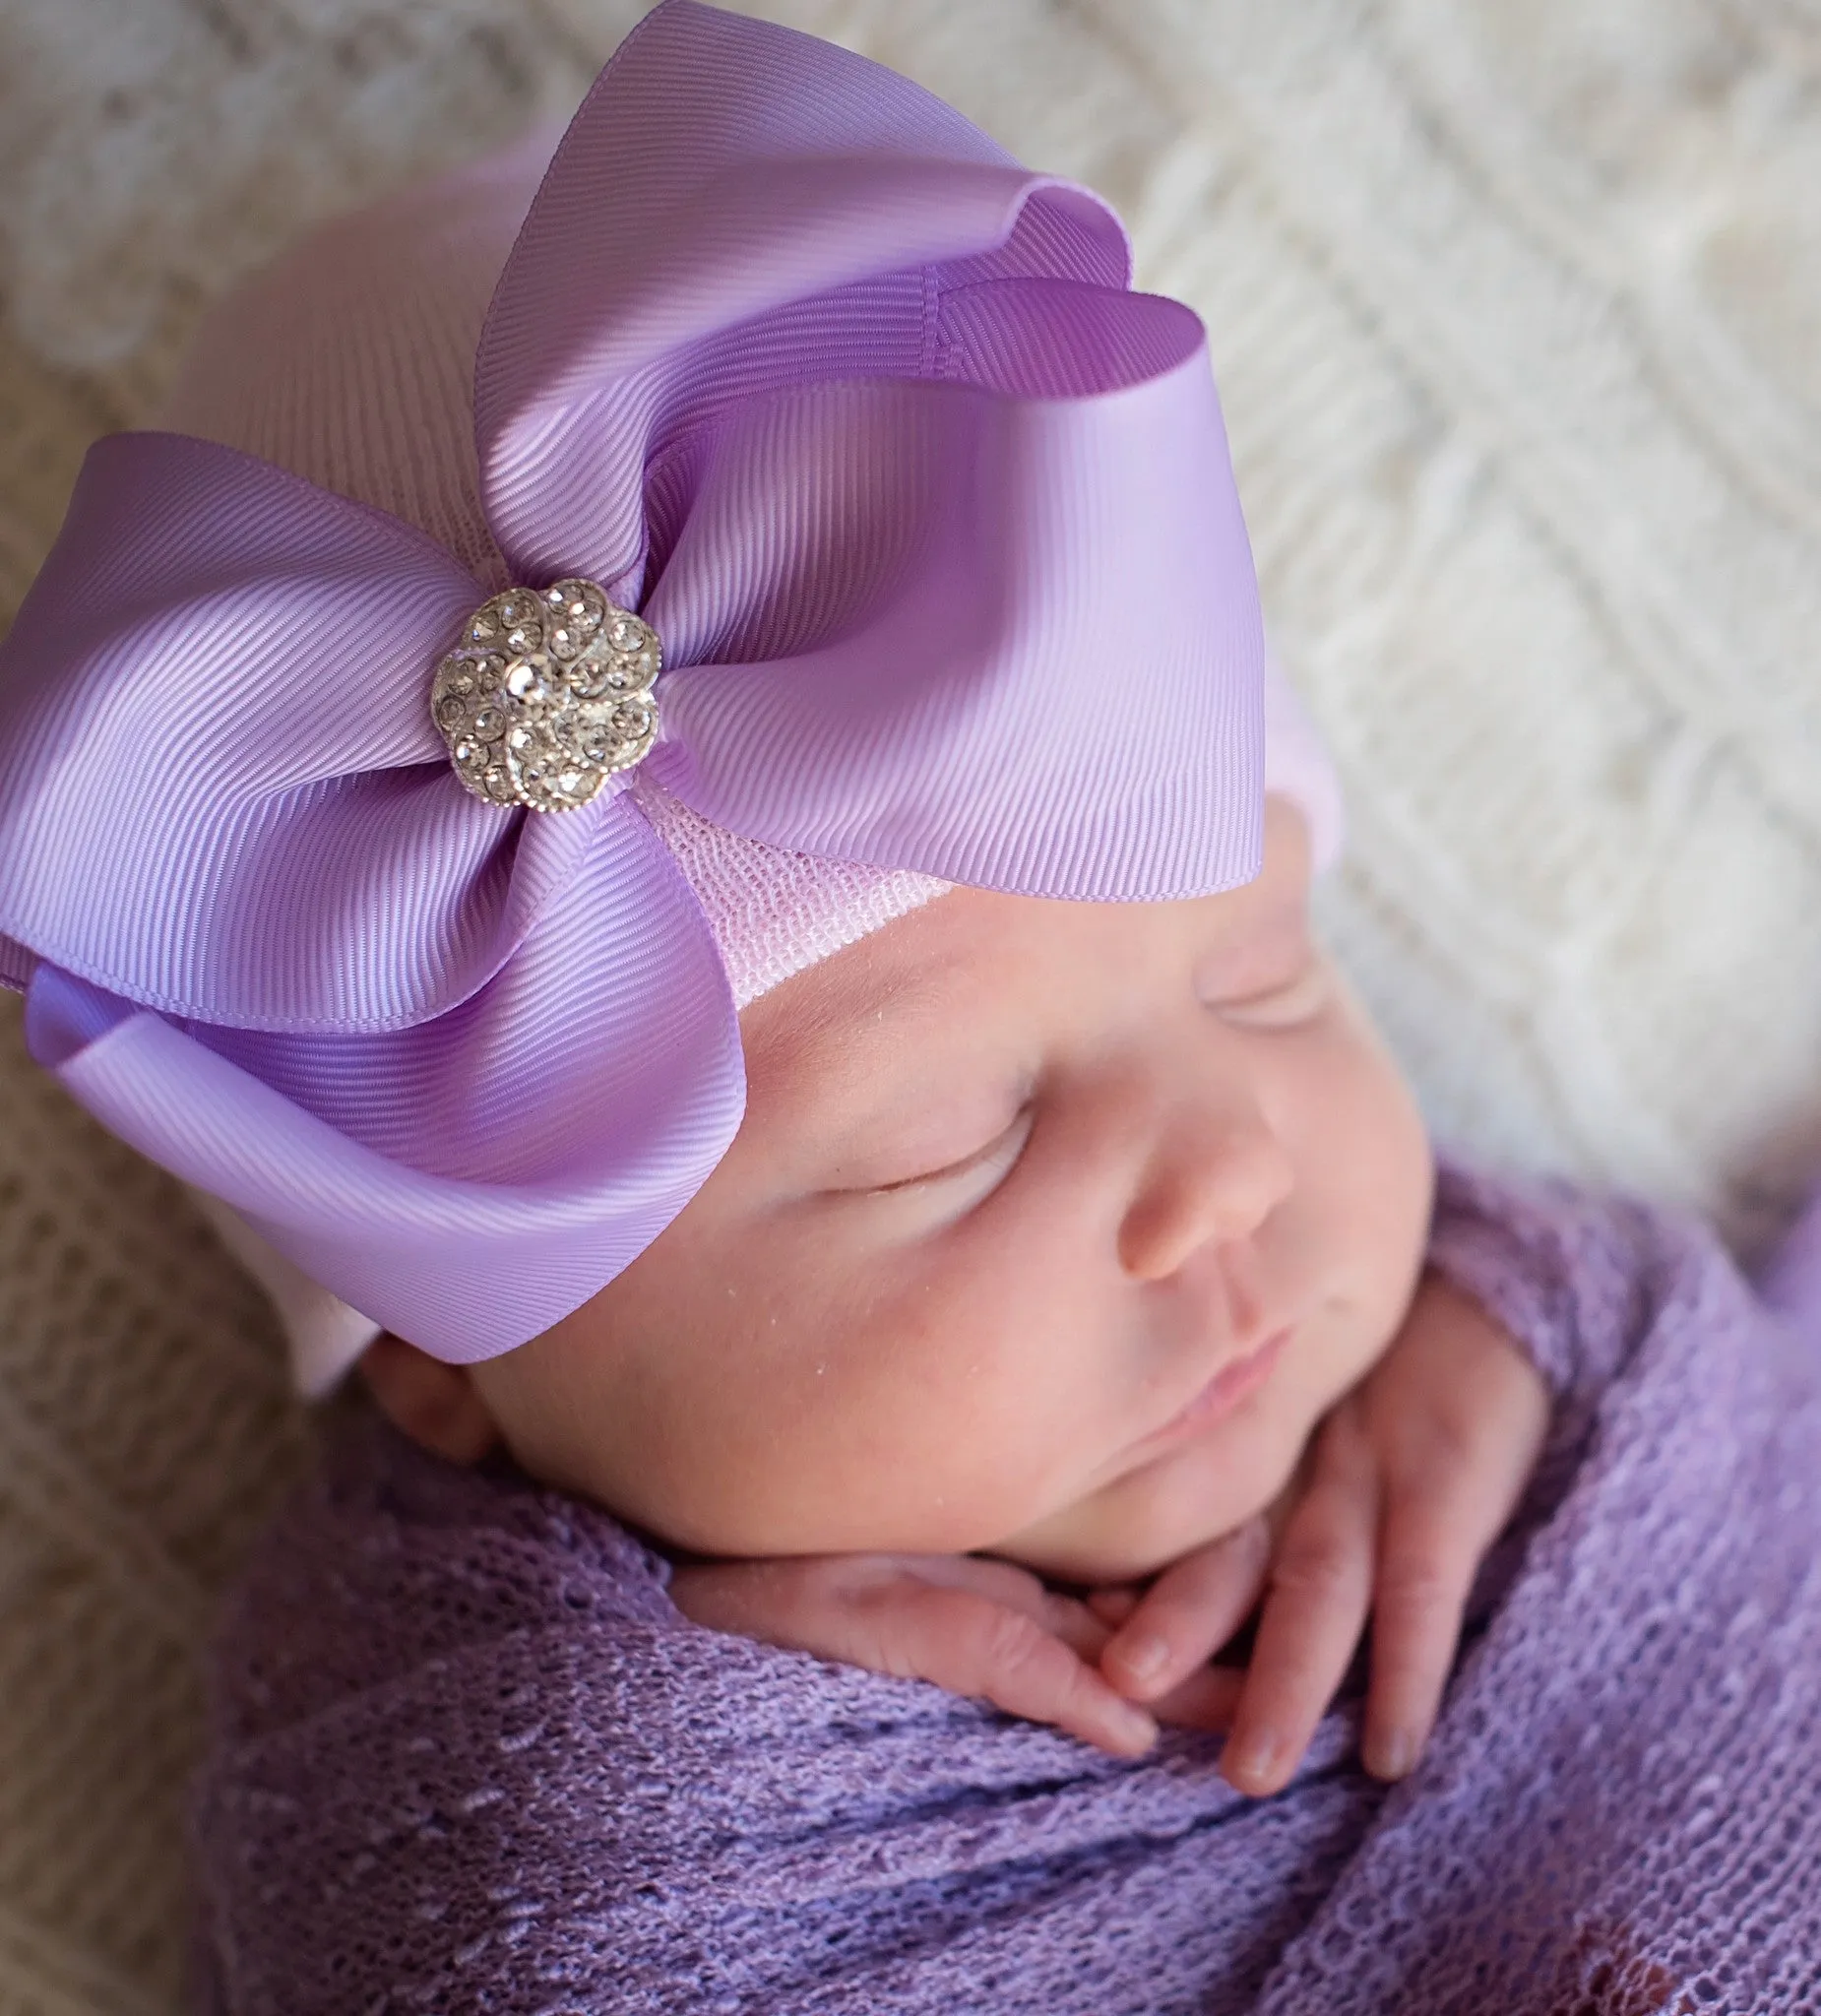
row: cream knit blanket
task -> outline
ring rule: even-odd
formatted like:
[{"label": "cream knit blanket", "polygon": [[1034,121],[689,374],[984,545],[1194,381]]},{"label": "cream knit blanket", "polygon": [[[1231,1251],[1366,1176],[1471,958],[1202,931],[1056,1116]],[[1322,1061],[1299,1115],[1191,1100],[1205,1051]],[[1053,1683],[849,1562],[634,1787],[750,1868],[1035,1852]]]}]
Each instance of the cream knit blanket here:
[{"label": "cream knit blanket", "polygon": [[[1105,189],[1136,227],[1142,279],[1192,300],[1209,321],[1278,651],[1329,732],[1351,797],[1353,852],[1329,894],[1330,927],[1414,1073],[1439,1133],[1482,1158],[1614,1178],[1711,1211],[1742,1246],[1760,1242],[1821,1149],[1821,40],[1816,0],[756,0],[751,10],[836,36],[923,80],[1022,155]],[[0,2016],[174,2010],[182,1967],[181,1788],[197,1719],[194,1654],[218,1586],[305,1444],[259,1304],[163,1178],[109,1143],[28,1069],[11,1008],[0,1009]],[[607,0],[7,0],[0,44],[0,604],[11,609],[52,535],[86,442],[152,412],[200,307],[310,221],[567,109],[640,6]]]}]

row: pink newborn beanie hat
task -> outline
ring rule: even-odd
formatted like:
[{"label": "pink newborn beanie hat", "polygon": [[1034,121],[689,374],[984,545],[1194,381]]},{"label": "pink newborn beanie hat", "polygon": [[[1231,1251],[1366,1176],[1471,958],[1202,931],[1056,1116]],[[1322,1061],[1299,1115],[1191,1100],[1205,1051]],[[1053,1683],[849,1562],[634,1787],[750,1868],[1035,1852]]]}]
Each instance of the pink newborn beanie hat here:
[{"label": "pink newborn beanie hat", "polygon": [[[601,1287],[692,1195],[738,1124],[737,1010],[786,978],[964,881],[1096,901],[1193,894],[1250,878],[1264,789],[1298,803],[1323,865],[1341,846],[1339,788],[1305,713],[1264,658],[1251,571],[1198,323],[1175,304],[1129,292],[1124,234],[1088,192],[1024,171],[953,112],[891,72],[791,32],[668,0],[625,43],[573,123],[323,228],[215,312],[200,334],[157,434],[116,440],[222,459],[178,472],[86,470],[206,565],[165,597],[190,621],[148,634],[137,534],[80,492],[34,599],[79,601],[57,559],[116,620],[87,651],[60,646],[58,772],[90,789],[109,711],[90,696],[81,763],[64,753],[83,676],[133,662],[165,708],[224,605],[237,665],[283,654],[264,636],[281,622],[320,656],[343,634],[293,587],[299,550],[333,580],[313,512],[339,499],[363,558],[383,525],[434,543],[487,614],[530,607],[548,688],[567,610],[622,609],[629,644],[649,645],[647,744],[577,810],[492,803],[458,767],[474,701],[435,766],[422,743],[308,767],[258,751],[260,822],[308,847],[312,801],[345,800],[322,863],[408,905],[419,879],[375,845],[428,803],[480,829],[463,883],[413,952],[439,976],[475,938],[476,891],[493,898],[493,943],[460,981],[410,994],[408,962],[392,953],[383,1013],[315,982],[269,980],[306,929],[314,962],[375,939],[345,891],[327,925],[248,882],[221,901],[244,906],[255,955],[203,1001],[205,959],[127,949],[47,874],[0,877],[0,976],[26,987],[33,1052],[116,1131],[178,1172],[280,1311],[302,1391],[324,1393],[385,1327],[458,1362],[513,1347]],[[702,943],[690,973],[656,971],[632,1017],[701,996],[692,1100],[672,1100],[587,1168],[533,1128],[530,1154],[481,1123],[413,1166],[412,1120],[433,1133],[465,1068],[478,1100],[575,1000],[576,944],[609,940],[596,964],[661,966],[690,932]],[[0,855],[13,863],[59,806],[20,657],[38,641],[30,601],[0,659]],[[276,1092],[304,1148],[294,1189],[336,1181],[339,1156],[388,1209],[403,1194],[400,1267],[334,1203],[252,1179],[224,1132],[257,1124]],[[1092,702],[1033,756],[1028,732],[996,749],[990,706],[941,680],[904,700],[946,635],[984,691],[1053,719],[1075,682]],[[495,1240],[494,1279],[532,1284],[525,1310],[476,1327],[440,1307],[453,1240]],[[634,907],[615,943],[602,891],[624,898],[625,864],[579,903],[611,813],[681,881]],[[385,1123],[323,1089],[354,1053],[408,1087]],[[185,517],[197,501],[236,527],[273,518],[272,550],[228,558]],[[438,653],[380,646],[365,675],[427,694]],[[876,666],[895,681],[840,749],[812,745]],[[1002,536],[936,551],[959,495]],[[223,1108],[219,1126],[172,1125],[172,1102],[205,1082]],[[761,690],[723,724],[710,709],[781,668],[795,673],[785,699]],[[925,748],[939,707],[950,759],[907,780],[904,745]],[[232,838],[189,823],[169,837],[187,862]],[[154,1021],[159,1053],[87,1068]],[[248,618],[249,587],[277,557],[287,588]],[[422,1066],[425,1033],[494,1017]],[[346,809],[371,778],[388,793],[376,827]],[[534,950],[566,908],[552,968],[540,993]],[[471,628],[435,689],[483,662]],[[1157,427],[1190,452],[1180,475],[1156,464]],[[1062,787],[1084,810],[1069,831],[1040,809]],[[1058,481],[1082,493],[1077,525],[1051,524]],[[1088,560],[1109,577],[1105,607],[1081,604]],[[907,628],[921,588],[940,611],[936,630]],[[409,838],[439,861],[459,850],[447,831]],[[570,834],[568,858],[531,859],[546,833]],[[1205,551],[1159,534],[1161,517],[1203,535]],[[815,711],[817,678],[848,681]]]}]

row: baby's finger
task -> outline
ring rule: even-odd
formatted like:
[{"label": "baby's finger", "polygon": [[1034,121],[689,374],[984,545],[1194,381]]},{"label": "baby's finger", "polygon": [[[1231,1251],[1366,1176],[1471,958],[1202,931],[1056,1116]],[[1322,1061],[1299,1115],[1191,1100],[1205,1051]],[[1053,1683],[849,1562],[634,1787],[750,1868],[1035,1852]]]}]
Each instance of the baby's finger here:
[{"label": "baby's finger", "polygon": [[[1028,1616],[1089,1661],[1097,1660],[1110,1633],[1080,1601],[1051,1591],[1028,1570],[986,1556],[906,1555],[800,1556],[677,1566],[670,1581],[671,1600],[693,1621],[726,1632],[833,1658],[851,1658],[848,1647],[875,1632],[880,1618],[929,1585],[963,1590]],[[855,1616],[866,1620],[856,1632]]]},{"label": "baby's finger", "polygon": [[1120,1625],[1100,1656],[1101,1670],[1126,1697],[1151,1703],[1167,1694],[1227,1643],[1258,1602],[1270,1565],[1271,1544],[1267,1522],[1261,1516],[1175,1562],[1160,1574],[1129,1618]]},{"label": "baby's finger", "polygon": [[667,1590],[678,1610],[699,1625],[790,1649],[823,1651],[842,1599],[839,1577],[843,1564],[834,1557],[795,1557],[789,1558],[678,1565],[671,1575]]},{"label": "baby's finger", "polygon": [[1388,1474],[1374,1598],[1371,1670],[1362,1745],[1364,1767],[1379,1778],[1399,1779],[1414,1767],[1435,1724],[1477,1567],[1513,1514],[1531,1476],[1546,1423],[1547,1405],[1540,1382],[1517,1376],[1510,1402],[1491,1417],[1497,1428],[1448,1453],[1427,1452]]},{"label": "baby's finger", "polygon": [[907,1577],[930,1584],[966,1590],[1027,1615],[1090,1663],[1098,1660],[1109,1637],[1109,1628],[1083,1600],[1050,1590],[1031,1571],[989,1556],[910,1555],[880,1558]]},{"label": "baby's finger", "polygon": [[678,1607],[696,1623],[893,1675],[926,1680],[952,1691],[989,1700],[1009,1713],[1054,1726],[1121,1756],[1140,1754],[1156,1739],[1156,1722],[1111,1689],[1093,1664],[1106,1641],[1107,1631],[1080,1602],[1048,1592],[1036,1577],[1009,1564],[968,1556],[826,1556],[694,1565],[676,1569],[670,1589]]},{"label": "baby's finger", "polygon": [[1371,1602],[1377,1517],[1376,1472],[1362,1435],[1344,1414],[1323,1429],[1309,1488],[1285,1525],[1272,1567],[1246,1682],[1220,1768],[1235,1789],[1257,1797],[1272,1795],[1287,1784],[1348,1669],[1361,1635]]},{"label": "baby's finger", "polygon": [[1204,1665],[1162,1697],[1146,1705],[1160,1723],[1222,1734],[1231,1728],[1243,1692],[1246,1676],[1243,1669]]},{"label": "baby's finger", "polygon": [[1084,1599],[1091,1612],[1110,1629],[1115,1630],[1129,1618],[1141,1601],[1141,1590],[1130,1584],[1104,1585],[1091,1590]]},{"label": "baby's finger", "polygon": [[1462,1517],[1465,1507],[1439,1496],[1393,1502],[1386,1515],[1373,1602],[1371,1672],[1362,1744],[1362,1760],[1368,1773],[1388,1781],[1404,1777],[1414,1767],[1434,1726],[1455,1654],[1466,1605],[1481,1553],[1492,1536]]},{"label": "baby's finger", "polygon": [[873,1647],[878,1657],[857,1662],[935,1681],[951,1691],[989,1701],[1007,1713],[1056,1727],[1117,1756],[1137,1756],[1150,1748],[1158,1732],[1154,1718],[1117,1694],[1094,1667],[1034,1618],[965,1589],[926,1585],[910,1601],[881,1614],[890,1641]]}]

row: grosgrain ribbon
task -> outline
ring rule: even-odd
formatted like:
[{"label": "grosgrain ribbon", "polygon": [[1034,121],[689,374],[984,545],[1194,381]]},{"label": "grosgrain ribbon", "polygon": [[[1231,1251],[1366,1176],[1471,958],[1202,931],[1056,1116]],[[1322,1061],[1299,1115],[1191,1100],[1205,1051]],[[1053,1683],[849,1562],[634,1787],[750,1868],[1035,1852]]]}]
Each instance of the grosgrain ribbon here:
[{"label": "grosgrain ribbon", "polygon": [[[1208,893],[1251,878],[1262,844],[1262,646],[1255,582],[1200,323],[1179,304],[1128,291],[1124,233],[1091,193],[1023,169],[951,110],[893,73],[792,32],[668,0],[623,44],[570,126],[503,272],[476,357],[477,441],[487,521],[517,582],[588,576],[659,632],[663,732],[646,772],[707,819],[773,846],[1044,897],[1142,901]],[[283,1253],[374,1319],[456,1362],[509,1350],[586,1299],[667,1225],[725,1151],[744,1102],[736,1019],[701,907],[620,781],[558,818],[497,811],[463,790],[427,710],[430,678],[482,593],[453,556],[415,530],[231,449],[149,432],[101,441],[86,462],[63,533],[0,653],[0,974],[29,975],[31,1048],[110,1129],[242,1212]]]}]

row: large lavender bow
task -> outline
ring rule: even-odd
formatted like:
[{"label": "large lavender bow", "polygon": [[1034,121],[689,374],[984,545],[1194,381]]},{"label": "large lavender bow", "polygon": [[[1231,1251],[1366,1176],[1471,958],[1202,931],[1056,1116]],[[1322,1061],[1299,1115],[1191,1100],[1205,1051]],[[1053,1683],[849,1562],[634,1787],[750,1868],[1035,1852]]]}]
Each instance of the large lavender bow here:
[{"label": "large lavender bow", "polygon": [[[665,0],[617,52],[564,139],[501,278],[476,359],[477,433],[487,520],[518,582],[590,576],[659,632],[663,732],[649,774],[709,820],[776,846],[1032,894],[1136,901],[1214,891],[1256,872],[1262,802],[1261,641],[1255,585],[1200,326],[1179,304],[1127,291],[1128,252],[1117,220],[1088,192],[1021,168],[952,110],[890,72],[789,31]],[[614,790],[561,815],[505,812],[475,801],[454,775],[427,707],[431,672],[483,593],[449,553],[411,528],[227,449],[181,436],[137,433],[100,442],[85,465],[62,536],[0,653],[0,973],[27,977],[32,1051],[122,1138],[240,1210],[283,1253],[371,1317],[457,1362],[511,1349],[586,1299],[667,1225],[722,1157],[744,1102],[737,1026],[707,919],[633,798]]]}]

